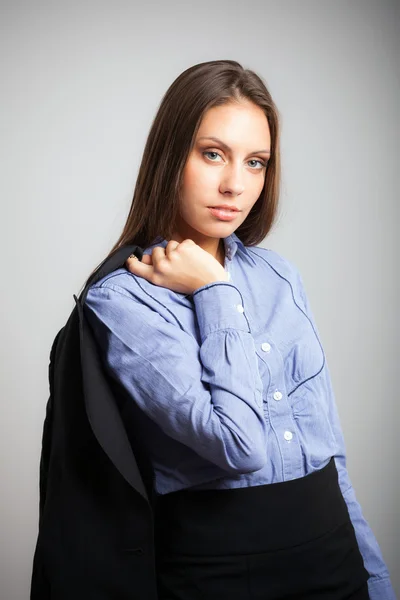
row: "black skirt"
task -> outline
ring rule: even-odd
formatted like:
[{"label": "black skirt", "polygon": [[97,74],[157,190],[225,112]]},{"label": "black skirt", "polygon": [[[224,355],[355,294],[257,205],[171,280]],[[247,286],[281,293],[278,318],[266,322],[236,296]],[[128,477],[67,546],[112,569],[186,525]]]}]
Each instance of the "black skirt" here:
[{"label": "black skirt", "polygon": [[157,496],[155,507],[156,563],[159,600],[369,600],[367,581],[370,576],[364,565],[348,510],[339,486],[336,466],[333,457],[324,468],[302,478],[279,483],[251,487],[217,490],[185,490]]}]

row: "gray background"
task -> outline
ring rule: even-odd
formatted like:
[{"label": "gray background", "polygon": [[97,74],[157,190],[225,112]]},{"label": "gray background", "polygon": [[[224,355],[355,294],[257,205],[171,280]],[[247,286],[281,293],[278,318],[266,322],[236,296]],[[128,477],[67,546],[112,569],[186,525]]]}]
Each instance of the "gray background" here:
[{"label": "gray background", "polygon": [[0,502],[1,600],[23,600],[28,594],[38,519],[38,472],[42,428],[48,394],[47,366],[52,341],[74,307],[73,294],[78,292],[85,278],[115,242],[128,213],[137,171],[149,127],[165,90],[184,69],[204,60],[233,59],[261,74],[268,85],[282,116],[283,189],[279,223],[261,245],[277,250],[297,265],[303,276],[328,359],[346,443],[350,476],[363,511],[379,542],[398,593],[400,589],[399,566],[398,393],[394,380],[398,374],[398,241],[395,235],[399,222],[399,5],[393,1],[258,1],[112,2],[2,2],[0,7],[1,93],[1,324],[1,487]]}]

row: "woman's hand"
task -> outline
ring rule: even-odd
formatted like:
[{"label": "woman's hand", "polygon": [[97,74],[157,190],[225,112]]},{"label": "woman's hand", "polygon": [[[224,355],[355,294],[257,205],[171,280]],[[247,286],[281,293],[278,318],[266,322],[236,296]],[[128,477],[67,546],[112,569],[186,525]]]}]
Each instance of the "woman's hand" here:
[{"label": "woman's hand", "polygon": [[186,239],[180,243],[174,240],[170,240],[165,249],[161,246],[154,247],[151,255],[143,254],[142,261],[129,257],[124,264],[130,272],[146,279],[156,285],[164,287],[183,294],[190,294],[204,285],[217,281],[228,281],[228,274],[220,263],[208,252],[204,250],[191,239]]}]

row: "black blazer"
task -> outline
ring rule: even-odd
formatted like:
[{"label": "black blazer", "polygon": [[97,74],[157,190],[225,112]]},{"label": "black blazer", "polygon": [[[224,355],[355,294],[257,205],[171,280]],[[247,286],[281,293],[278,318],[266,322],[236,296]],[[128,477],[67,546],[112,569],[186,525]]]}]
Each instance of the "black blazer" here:
[{"label": "black blazer", "polygon": [[124,265],[126,259],[132,252],[142,261],[143,250],[137,245],[123,246],[102,263],[92,276],[78,299],[73,295],[76,304],[66,324],[58,333],[51,348],[49,367],[49,385],[50,391],[43,428],[39,484],[39,520],[38,535],[33,560],[30,600],[157,600],[154,543],[154,503],[153,472],[137,440],[129,436],[113,391],[113,385],[103,369],[99,352],[83,312],[83,307],[89,287],[107,274]]}]

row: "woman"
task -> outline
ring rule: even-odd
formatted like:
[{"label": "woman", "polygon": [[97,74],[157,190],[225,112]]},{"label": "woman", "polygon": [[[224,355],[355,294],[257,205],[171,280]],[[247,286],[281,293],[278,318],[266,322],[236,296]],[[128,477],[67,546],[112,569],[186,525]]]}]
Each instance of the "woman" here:
[{"label": "woman", "polygon": [[256,246],[269,234],[277,216],[280,178],[279,117],[276,107],[261,78],[234,61],[212,61],[193,66],[180,75],[165,94],[149,134],[128,219],[114,249],[133,242],[145,249],[142,262],[132,257],[121,267],[90,288],[84,309],[101,349],[105,367],[134,409],[126,423],[150,460],[154,473],[157,573],[160,600],[309,598],[337,600],[389,600],[395,597],[378,543],[363,516],[346,469],[345,448],[325,356],[298,269],[277,252]]}]

